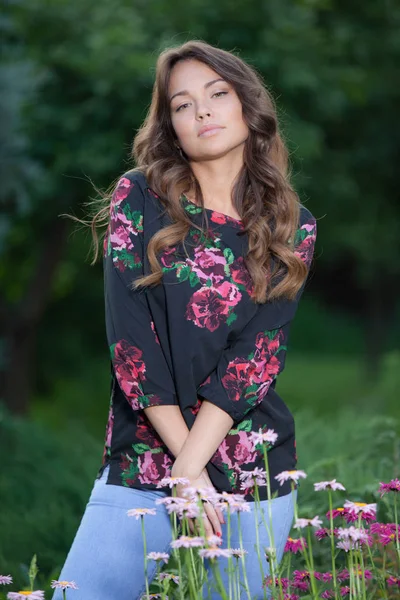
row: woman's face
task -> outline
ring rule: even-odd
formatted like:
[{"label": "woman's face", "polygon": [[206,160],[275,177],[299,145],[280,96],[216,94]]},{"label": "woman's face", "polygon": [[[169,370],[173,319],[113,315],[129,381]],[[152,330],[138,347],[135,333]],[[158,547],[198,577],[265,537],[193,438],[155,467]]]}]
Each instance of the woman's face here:
[{"label": "woman's face", "polygon": [[[172,122],[179,144],[190,160],[195,161],[207,160],[219,158],[236,149],[242,151],[249,132],[248,127],[243,118],[241,103],[233,87],[205,64],[194,59],[178,62],[172,69],[169,86],[170,110]],[[202,133],[202,127],[211,125],[216,126],[212,131]]]}]

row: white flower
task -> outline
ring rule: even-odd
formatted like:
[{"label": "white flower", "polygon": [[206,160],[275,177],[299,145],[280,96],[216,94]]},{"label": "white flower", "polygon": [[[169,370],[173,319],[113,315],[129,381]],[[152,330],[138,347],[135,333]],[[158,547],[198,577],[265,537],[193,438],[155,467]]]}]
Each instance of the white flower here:
[{"label": "white flower", "polygon": [[183,485],[188,485],[190,482],[190,480],[184,477],[165,477],[167,478],[163,478],[157,485],[157,488],[160,488],[168,486],[171,488],[180,484]]},{"label": "white flower", "polygon": [[284,482],[285,482],[289,480],[294,481],[297,483],[300,478],[306,478],[307,476],[305,472],[301,470],[293,470],[289,471],[284,471],[278,474],[275,478],[280,484],[282,486]]},{"label": "white flower", "polygon": [[155,509],[141,508],[134,508],[136,509],[131,509],[127,511],[127,515],[131,517],[135,517],[137,520],[145,515],[153,515],[157,514]]},{"label": "white flower", "polygon": [[302,518],[298,518],[293,526],[294,528],[299,529],[304,528],[310,526],[317,528],[319,528],[322,524],[322,520],[321,520],[318,516],[318,515],[311,519]]},{"label": "white flower", "polygon": [[315,491],[320,491],[328,489],[334,490],[345,490],[345,488],[342,484],[337,482],[336,479],[334,479],[330,481],[325,481],[317,483],[314,483],[314,487]]},{"label": "white flower", "polygon": [[250,438],[253,444],[254,449],[258,445],[262,445],[266,442],[270,444],[274,444],[278,438],[278,434],[273,431],[275,430],[269,429],[264,433],[260,427],[259,432],[254,432],[254,431],[250,433]]},{"label": "white flower", "polygon": [[338,538],[346,540],[350,539],[355,542],[359,541],[366,542],[368,541],[368,535],[365,529],[351,526],[347,528],[339,527],[337,530],[337,534]]}]

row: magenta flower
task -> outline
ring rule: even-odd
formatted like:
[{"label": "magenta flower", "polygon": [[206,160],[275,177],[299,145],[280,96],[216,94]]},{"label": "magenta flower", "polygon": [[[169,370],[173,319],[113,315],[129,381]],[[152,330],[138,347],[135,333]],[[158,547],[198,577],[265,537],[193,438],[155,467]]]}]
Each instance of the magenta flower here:
[{"label": "magenta flower", "polygon": [[38,590],[36,591],[27,591],[13,592],[9,592],[7,595],[7,599],[10,600],[45,600],[44,591]]},{"label": "magenta flower", "polygon": [[321,594],[321,598],[326,599],[330,599],[335,597],[335,592],[332,590],[326,590]]},{"label": "magenta flower", "polygon": [[333,578],[333,577],[332,573],[328,572],[320,573],[322,572],[315,572],[314,575],[316,579],[322,581],[326,582],[330,582]]},{"label": "magenta flower", "polygon": [[282,486],[284,482],[285,482],[289,480],[296,482],[297,484],[299,480],[301,478],[306,478],[307,476],[305,472],[301,470],[293,470],[289,471],[283,471],[276,476],[274,477],[280,484]]},{"label": "magenta flower", "polygon": [[[275,586],[278,587],[280,582],[284,591],[288,589],[290,582],[288,578],[281,577],[280,580],[278,576],[275,580]],[[270,588],[273,584],[273,580],[271,576],[267,576],[264,581],[264,585],[268,587],[269,586]]]},{"label": "magenta flower", "polygon": [[341,596],[343,597],[347,595],[349,595],[350,591],[350,587],[349,586],[345,586],[340,589]]},{"label": "magenta flower", "polygon": [[203,558],[209,559],[222,558],[220,557],[228,558],[231,554],[230,549],[223,549],[215,546],[213,547],[207,548],[199,550],[199,555]]},{"label": "magenta flower", "polygon": [[203,537],[180,536],[178,539],[174,540],[170,544],[172,548],[179,548],[183,547],[186,548],[197,547],[201,547],[205,545],[205,541]]},{"label": "magenta flower", "polygon": [[392,491],[396,492],[400,492],[400,480],[396,478],[397,479],[393,479],[388,483],[386,483],[380,482],[379,492],[381,496],[381,497],[386,493]]},{"label": "magenta flower", "polygon": [[340,582],[342,582],[347,580],[351,577],[347,568],[345,568],[337,572],[337,580]]},{"label": "magenta flower", "polygon": [[136,509],[131,509],[127,511],[127,515],[130,517],[135,517],[137,521],[140,517],[142,517],[146,515],[153,515],[157,514],[155,509],[141,508],[134,508]]},{"label": "magenta flower", "polygon": [[10,575],[0,575],[0,584],[3,585],[8,585],[12,583],[13,581],[12,576]]},{"label": "magenta flower", "polygon": [[[314,533],[318,540],[320,540],[322,539],[330,536],[330,529],[328,528],[318,528]],[[335,536],[337,533],[337,529],[335,528],[333,530]]]},{"label": "magenta flower", "polygon": [[307,548],[307,544],[305,540],[305,538],[301,537],[297,539],[296,539],[289,537],[286,542],[284,550],[284,552],[288,552],[297,553],[303,549]]},{"label": "magenta flower", "polygon": [[387,585],[390,586],[398,586],[400,589],[400,578],[398,578],[394,576],[390,576],[387,580]]},{"label": "magenta flower", "polygon": [[386,524],[380,523],[372,523],[370,527],[370,532],[377,535],[378,539],[378,543],[379,543],[385,546],[395,541],[396,537],[396,531],[398,528],[395,523],[390,523]]},{"label": "magenta flower", "polygon": [[147,554],[147,559],[157,561],[163,561],[166,563],[168,562],[169,558],[169,554],[160,552],[151,552]]},{"label": "magenta flower", "polygon": [[329,489],[334,491],[339,490],[345,490],[345,488],[342,484],[337,482],[336,479],[334,479],[330,481],[325,481],[317,483],[314,483],[314,487],[315,491],[320,491]]},{"label": "magenta flower", "polygon": [[284,595],[283,600],[300,600],[300,596],[298,594],[290,593],[284,593]]},{"label": "magenta flower", "polygon": [[64,581],[52,580],[51,584],[51,588],[56,589],[60,589],[64,590],[69,588],[74,589],[78,589],[78,587],[74,581]]}]

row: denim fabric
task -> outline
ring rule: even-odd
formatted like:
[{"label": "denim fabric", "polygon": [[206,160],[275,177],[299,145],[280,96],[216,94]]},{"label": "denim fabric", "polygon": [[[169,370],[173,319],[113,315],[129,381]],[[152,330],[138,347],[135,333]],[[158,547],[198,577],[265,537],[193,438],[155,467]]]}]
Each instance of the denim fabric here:
[{"label": "denim fabric", "polygon": [[[165,492],[128,488],[107,484],[108,466],[101,478],[96,480],[88,503],[60,576],[60,580],[75,581],[79,589],[70,592],[67,596],[74,600],[139,600],[145,593],[142,532],[140,519],[127,516],[126,511],[133,508],[157,508],[156,516],[145,516],[144,521],[148,552],[169,552],[172,538],[170,518],[163,506],[155,505],[155,499],[165,497]],[[240,515],[243,544],[246,553],[246,571],[252,599],[263,598],[259,561],[255,547],[256,533],[254,503],[250,503],[251,511]],[[283,551],[292,523],[294,510],[292,493],[272,500],[272,520],[278,560],[282,559]],[[231,517],[231,548],[240,548],[237,514]],[[205,564],[209,572],[210,596],[204,585],[204,598],[218,599],[222,597],[214,589],[214,582],[209,563],[206,559]],[[259,513],[258,518],[259,524],[260,548],[271,546],[265,526]],[[220,558],[219,563],[222,580],[228,591],[227,559]],[[150,581],[156,573],[156,563],[150,560],[148,573]],[[227,524],[222,524],[223,548],[227,546]],[[260,502],[268,525],[268,500]],[[62,592],[56,589],[52,600],[62,600]],[[264,575],[268,574],[268,564],[263,556]],[[244,589],[241,598],[248,598]]]}]

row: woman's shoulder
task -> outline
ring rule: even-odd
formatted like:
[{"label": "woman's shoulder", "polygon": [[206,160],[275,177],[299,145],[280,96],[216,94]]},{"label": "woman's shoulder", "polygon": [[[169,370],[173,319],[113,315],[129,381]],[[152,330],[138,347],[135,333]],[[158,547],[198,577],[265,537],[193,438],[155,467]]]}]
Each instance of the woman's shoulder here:
[{"label": "woman's shoulder", "polygon": [[310,229],[308,228],[316,229],[316,219],[315,217],[308,208],[301,204],[300,206],[299,229],[305,228]]}]

